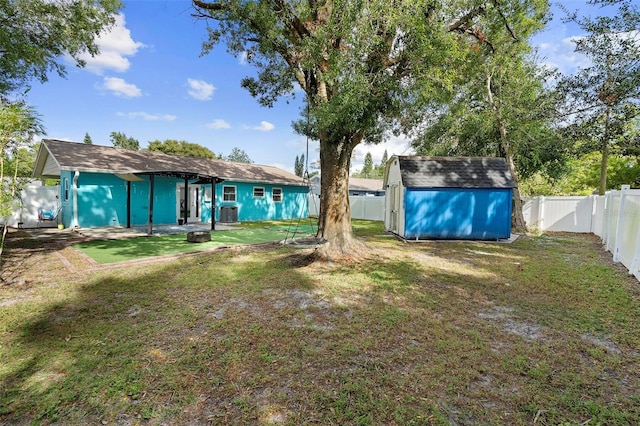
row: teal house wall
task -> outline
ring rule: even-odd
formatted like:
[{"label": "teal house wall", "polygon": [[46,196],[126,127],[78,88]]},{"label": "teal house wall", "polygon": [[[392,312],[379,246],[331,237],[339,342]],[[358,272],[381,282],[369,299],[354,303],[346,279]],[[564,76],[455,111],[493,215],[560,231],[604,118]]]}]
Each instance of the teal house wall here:
[{"label": "teal house wall", "polygon": [[[115,175],[106,173],[80,173],[75,182],[75,192],[78,201],[74,201],[74,172],[60,171],[61,223],[66,227],[78,226],[83,227],[127,226],[127,181]],[[216,208],[216,221],[220,221],[220,209],[224,206],[236,207],[239,221],[252,221],[288,219],[308,216],[307,201],[308,186],[280,185],[226,181],[216,186],[215,202]],[[153,224],[178,224],[178,184],[185,184],[183,179],[157,176],[154,180],[154,197]],[[143,181],[133,181],[129,182],[130,198],[130,226],[141,226],[149,224],[149,194],[150,188],[149,177],[142,175]],[[211,185],[202,185],[199,200],[201,222],[210,222],[212,205],[211,194]],[[235,201],[223,201],[223,186],[235,186]],[[282,190],[282,201],[274,201],[273,194],[274,187]],[[254,197],[254,187],[263,188],[264,196]],[[196,184],[191,180],[190,187]],[[77,205],[77,213],[73,207]]]},{"label": "teal house wall", "polygon": [[[220,210],[225,206],[237,207],[238,221],[253,221],[287,219],[307,217],[308,213],[307,202],[308,186],[293,186],[250,183],[228,181],[216,185],[216,220],[220,222]],[[223,192],[224,187],[236,187],[236,201],[224,201]],[[274,201],[273,192],[274,187],[282,190],[282,201]],[[254,197],[254,187],[263,188],[265,196],[259,197]]]}]

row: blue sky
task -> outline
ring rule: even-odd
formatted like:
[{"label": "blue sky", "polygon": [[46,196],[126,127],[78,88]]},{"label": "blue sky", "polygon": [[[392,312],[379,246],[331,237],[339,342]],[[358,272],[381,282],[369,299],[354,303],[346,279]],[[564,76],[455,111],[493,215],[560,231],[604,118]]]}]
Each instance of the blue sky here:
[{"label": "blue sky", "polygon": [[[87,57],[87,66],[81,70],[69,63],[67,79],[53,75],[45,84],[34,83],[27,99],[41,114],[47,133],[44,137],[81,142],[87,132],[96,145],[110,145],[110,132],[121,132],[138,140],[143,148],[149,141],[170,139],[183,140],[205,146],[217,154],[227,155],[235,147],[242,149],[258,164],[273,165],[293,172],[295,156],[306,152],[306,139],[292,132],[291,123],[299,117],[302,97],[289,101],[281,100],[272,109],[262,107],[239,84],[243,77],[254,73],[254,69],[227,53],[222,44],[206,56],[200,56],[201,44],[206,37],[206,22],[191,17],[191,2],[186,0],[127,1],[115,27],[100,39],[101,54],[95,58]],[[568,73],[586,62],[574,53],[570,38],[578,34],[575,29],[555,18],[551,25],[535,39],[546,62]],[[371,152],[375,163],[379,163],[385,149],[389,155],[406,155],[412,152],[403,138],[393,138],[378,146],[364,145],[357,146],[351,171],[359,171],[367,152]],[[312,141],[309,147],[310,160],[318,159],[317,144]],[[582,1],[563,2],[571,9],[585,7]]]}]

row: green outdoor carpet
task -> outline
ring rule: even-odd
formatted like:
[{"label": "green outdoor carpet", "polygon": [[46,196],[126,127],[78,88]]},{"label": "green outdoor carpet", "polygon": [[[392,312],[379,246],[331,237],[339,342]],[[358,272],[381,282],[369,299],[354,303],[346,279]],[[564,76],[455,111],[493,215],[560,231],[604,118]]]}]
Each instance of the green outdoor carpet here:
[{"label": "green outdoor carpet", "polygon": [[[172,254],[199,251],[223,246],[257,244],[262,243],[281,241],[285,239],[294,237],[295,225],[287,232],[288,227],[281,227],[242,229],[225,231],[211,231],[211,242],[197,243],[186,242],[186,234],[163,235],[159,236],[139,237],[127,239],[82,242],[73,246],[97,262],[102,264],[119,262]],[[311,227],[301,225],[296,232],[295,238],[312,233]]]}]

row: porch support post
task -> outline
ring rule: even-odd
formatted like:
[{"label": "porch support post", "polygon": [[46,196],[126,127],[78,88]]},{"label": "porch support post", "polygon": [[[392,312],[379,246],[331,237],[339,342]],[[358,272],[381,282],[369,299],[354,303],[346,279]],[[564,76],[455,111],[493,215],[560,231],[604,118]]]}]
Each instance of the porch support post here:
[{"label": "porch support post", "polygon": [[215,220],[216,206],[216,178],[212,176],[211,181],[212,188],[211,213],[211,230],[215,230],[215,226],[216,218]]},{"label": "porch support post", "polygon": [[184,224],[186,225],[188,222],[189,199],[189,194],[188,179],[186,176],[184,179],[185,192],[184,190]]},{"label": "porch support post", "polygon": [[152,235],[153,223],[153,211],[154,189],[154,174],[149,175],[150,179],[149,202],[149,210],[148,231],[148,235]]},{"label": "porch support post", "polygon": [[131,181],[127,180],[126,183],[126,190],[127,194],[126,199],[126,228],[130,228],[131,226]]}]

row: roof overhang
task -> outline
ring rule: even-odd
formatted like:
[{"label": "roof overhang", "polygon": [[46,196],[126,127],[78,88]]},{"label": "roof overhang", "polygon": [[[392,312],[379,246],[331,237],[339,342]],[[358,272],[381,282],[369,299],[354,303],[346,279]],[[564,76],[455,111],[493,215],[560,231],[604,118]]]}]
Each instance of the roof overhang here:
[{"label": "roof overhang", "polygon": [[175,170],[157,170],[153,171],[132,171],[136,175],[149,175],[165,177],[170,177],[179,178],[187,180],[201,179],[211,181],[212,179],[216,179],[216,176],[208,175],[195,172]]},{"label": "roof overhang", "polygon": [[48,178],[55,179],[59,178],[61,169],[59,164],[55,158],[50,152],[45,142],[40,143],[34,166],[34,169],[32,175],[33,178]]}]

